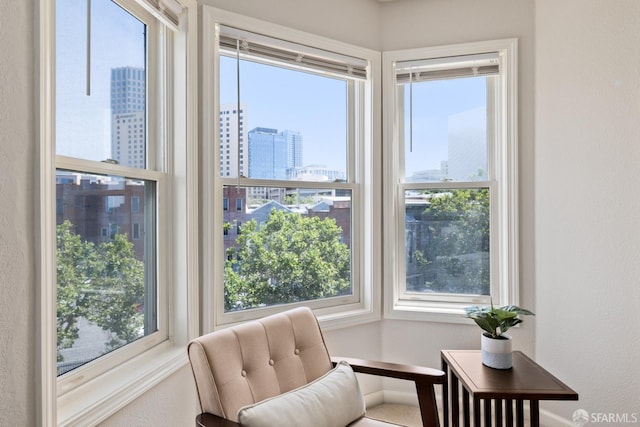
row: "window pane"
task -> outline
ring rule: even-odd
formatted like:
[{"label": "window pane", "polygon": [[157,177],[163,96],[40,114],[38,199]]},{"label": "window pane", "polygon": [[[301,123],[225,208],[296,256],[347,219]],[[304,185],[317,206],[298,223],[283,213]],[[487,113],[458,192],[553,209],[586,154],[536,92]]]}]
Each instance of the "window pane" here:
[{"label": "window pane", "polygon": [[487,80],[494,77],[470,77],[444,80],[431,80],[400,85],[404,95],[404,122],[405,170],[406,182],[471,181],[487,181]]},{"label": "window pane", "polygon": [[405,191],[405,226],[406,290],[410,292],[490,295],[490,261],[489,257],[490,227],[489,188],[475,189]]},{"label": "window pane", "polygon": [[[347,152],[347,81],[240,59],[240,73],[238,78],[236,58],[220,56],[220,65],[220,177],[236,177],[239,168],[243,175],[250,178],[311,181],[344,181],[346,176]],[[240,106],[238,109],[238,80],[240,81]]]},{"label": "window pane", "polygon": [[92,0],[91,5],[91,30],[87,31],[87,3],[69,0],[57,0],[56,8],[56,154],[97,161],[112,159],[126,166],[146,168],[146,26],[111,0]]},{"label": "window pane", "polygon": [[[148,259],[153,259],[155,188],[155,182],[59,170],[56,175],[57,235],[57,354],[59,375],[157,330],[154,267]],[[132,205],[136,199],[143,201],[135,211]]]},{"label": "window pane", "polygon": [[225,186],[223,191],[225,198],[247,200],[242,210],[224,211],[225,287],[225,312],[351,294],[351,190]]}]

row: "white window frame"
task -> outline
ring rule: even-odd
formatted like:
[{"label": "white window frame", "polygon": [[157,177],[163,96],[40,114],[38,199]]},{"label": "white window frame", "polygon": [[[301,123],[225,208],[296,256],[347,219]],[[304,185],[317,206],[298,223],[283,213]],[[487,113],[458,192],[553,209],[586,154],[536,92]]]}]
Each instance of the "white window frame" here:
[{"label": "white window frame", "polygon": [[[383,73],[385,77],[383,90],[384,106],[383,113],[385,146],[384,157],[384,217],[388,219],[384,224],[384,256],[386,260],[384,282],[385,295],[384,314],[386,318],[467,323],[463,315],[465,306],[488,304],[492,298],[495,305],[518,304],[518,191],[517,168],[517,39],[497,40],[433,47],[383,52]],[[498,52],[500,73],[496,78],[495,91],[494,108],[496,117],[488,126],[494,133],[493,143],[488,141],[488,165],[491,172],[488,182],[481,182],[481,187],[490,187],[491,221],[490,260],[491,296],[462,295],[442,297],[405,292],[404,220],[405,216],[404,198],[405,190],[417,186],[404,182],[404,143],[401,136],[404,122],[396,108],[397,92],[395,64],[402,61],[423,60],[489,53]],[[435,183],[436,188],[470,188],[469,183]],[[420,188],[429,186],[420,183]]]},{"label": "white window frame", "polygon": [[[207,6],[202,7],[202,51],[203,77],[201,82],[203,95],[202,114],[203,141],[213,141],[203,145],[202,165],[204,193],[203,200],[203,235],[205,239],[202,249],[203,263],[203,283],[211,285],[203,287],[203,331],[210,331],[220,327],[260,317],[298,305],[305,305],[313,308],[325,328],[340,327],[379,319],[381,314],[380,305],[380,253],[379,249],[380,209],[379,189],[381,184],[378,164],[380,160],[380,136],[373,119],[381,114],[377,84],[380,80],[380,53]],[[352,191],[352,234],[352,261],[352,285],[355,293],[352,297],[321,300],[228,313],[224,313],[223,248],[223,185],[231,182],[245,186],[257,186],[274,184],[263,180],[220,178],[219,144],[220,124],[218,119],[220,106],[217,98],[219,79],[218,37],[221,25],[241,29],[266,36],[345,55],[364,59],[368,62],[369,78],[363,85],[362,102],[350,113],[360,115],[360,129],[350,129],[354,134],[352,145],[347,148],[359,158],[350,172],[354,177],[347,185]],[[306,188],[334,188],[328,183],[299,182],[299,186]]]},{"label": "white window frame", "polygon": [[[39,183],[39,248],[38,340],[38,424],[44,426],[67,425],[95,425],[119,410],[188,363],[184,348],[189,339],[199,335],[198,312],[197,173],[197,43],[197,4],[195,0],[180,0],[173,2],[181,12],[179,22],[147,0],[114,0],[146,24],[158,22],[147,28],[151,38],[166,44],[166,49],[159,50],[149,43],[148,75],[149,97],[157,101],[157,109],[146,113],[150,116],[148,139],[154,138],[167,148],[156,152],[150,148],[148,156],[156,170],[146,170],[56,155],[55,140],[55,1],[40,0],[38,6],[39,32],[36,44],[39,57],[38,93]],[[56,208],[55,172],[59,168],[157,181],[157,249],[158,281],[163,275],[167,278],[158,284],[159,302],[159,332],[152,334],[59,377],[56,368]]]}]

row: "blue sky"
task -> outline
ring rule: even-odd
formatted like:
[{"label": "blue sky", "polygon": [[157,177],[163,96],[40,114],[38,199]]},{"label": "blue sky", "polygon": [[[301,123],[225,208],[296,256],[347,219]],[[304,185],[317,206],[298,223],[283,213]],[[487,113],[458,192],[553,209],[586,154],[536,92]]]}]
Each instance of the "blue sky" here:
[{"label": "blue sky", "polygon": [[[126,66],[145,67],[144,25],[110,0],[92,0],[91,63],[91,96],[86,96],[86,2],[75,0],[57,0],[57,69],[57,154],[101,161],[110,157],[111,112],[110,107],[110,74],[112,68]],[[241,60],[241,102],[247,105],[247,129],[266,127],[300,132],[303,137],[303,161],[304,165],[321,164],[337,170],[346,171],[346,83],[342,80],[289,70]],[[415,171],[440,168],[440,161],[447,159],[448,116],[486,104],[486,85],[483,77],[430,82],[413,83],[413,152],[407,154],[406,172],[409,176]],[[237,103],[236,84],[236,63],[234,58],[223,58],[221,65],[220,103],[225,104]],[[408,92],[404,100],[408,102]]]},{"label": "blue sky", "polygon": [[486,77],[455,79],[413,83],[413,150],[409,153],[409,88],[409,84],[405,85],[405,142],[406,176],[410,176],[417,171],[440,168],[440,161],[448,159],[448,125],[450,116],[463,112],[486,106]]},{"label": "blue sky", "polygon": [[[247,131],[257,127],[264,127],[301,132],[303,139],[303,165],[322,164],[336,170],[346,171],[346,83],[342,80],[240,60],[241,102],[247,106]],[[237,100],[236,58],[223,57],[221,61],[220,100],[221,104],[235,104]]]},{"label": "blue sky", "polygon": [[75,0],[57,0],[56,27],[56,149],[58,154],[99,161],[111,157],[111,138],[110,80],[112,68],[126,66],[145,67],[145,48],[144,25],[110,0],[92,0],[91,45],[91,96],[86,95],[86,2]]}]

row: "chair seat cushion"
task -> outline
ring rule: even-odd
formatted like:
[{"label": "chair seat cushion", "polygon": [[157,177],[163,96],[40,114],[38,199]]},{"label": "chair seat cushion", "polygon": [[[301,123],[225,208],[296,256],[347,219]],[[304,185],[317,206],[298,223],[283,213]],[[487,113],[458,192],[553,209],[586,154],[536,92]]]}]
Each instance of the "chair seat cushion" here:
[{"label": "chair seat cushion", "polygon": [[354,372],[346,362],[339,362],[336,367],[323,376],[304,386],[272,398],[241,408],[238,414],[238,420],[243,426],[252,427],[298,427],[303,425],[307,427],[343,427],[364,416],[365,410],[365,403]]}]

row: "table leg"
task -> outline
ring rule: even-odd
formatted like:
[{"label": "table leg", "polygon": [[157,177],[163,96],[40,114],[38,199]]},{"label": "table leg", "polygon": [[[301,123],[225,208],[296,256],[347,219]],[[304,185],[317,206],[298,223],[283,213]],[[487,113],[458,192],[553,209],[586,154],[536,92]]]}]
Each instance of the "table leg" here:
[{"label": "table leg", "polygon": [[506,408],[506,426],[508,427],[512,427],[513,425],[513,403],[511,399],[507,399],[505,402]]},{"label": "table leg", "polygon": [[484,402],[484,414],[485,424],[484,422],[485,427],[491,427],[492,421],[492,400],[490,399],[485,399]]},{"label": "table leg", "polygon": [[443,384],[442,392],[443,398],[443,412],[444,420],[443,418],[444,427],[449,427],[449,395],[448,386],[450,374],[449,372],[448,365],[443,357],[441,361],[442,365],[442,371],[445,372],[445,380]]},{"label": "table leg", "polygon": [[521,399],[517,399],[516,402],[516,423],[517,427],[524,427],[524,409],[523,405],[524,401]]},{"label": "table leg", "polygon": [[531,400],[530,403],[530,419],[531,427],[539,427],[539,401],[537,400]]},{"label": "table leg", "polygon": [[451,405],[452,427],[459,427],[460,414],[459,401],[459,383],[457,378],[455,375],[451,375]]},{"label": "table leg", "polygon": [[469,396],[469,394],[467,390],[463,386],[463,409],[464,425],[465,427],[469,427],[471,426],[470,417]]},{"label": "table leg", "polygon": [[481,422],[480,403],[480,399],[474,396],[473,399],[473,407],[474,423],[474,427],[481,427]]}]

